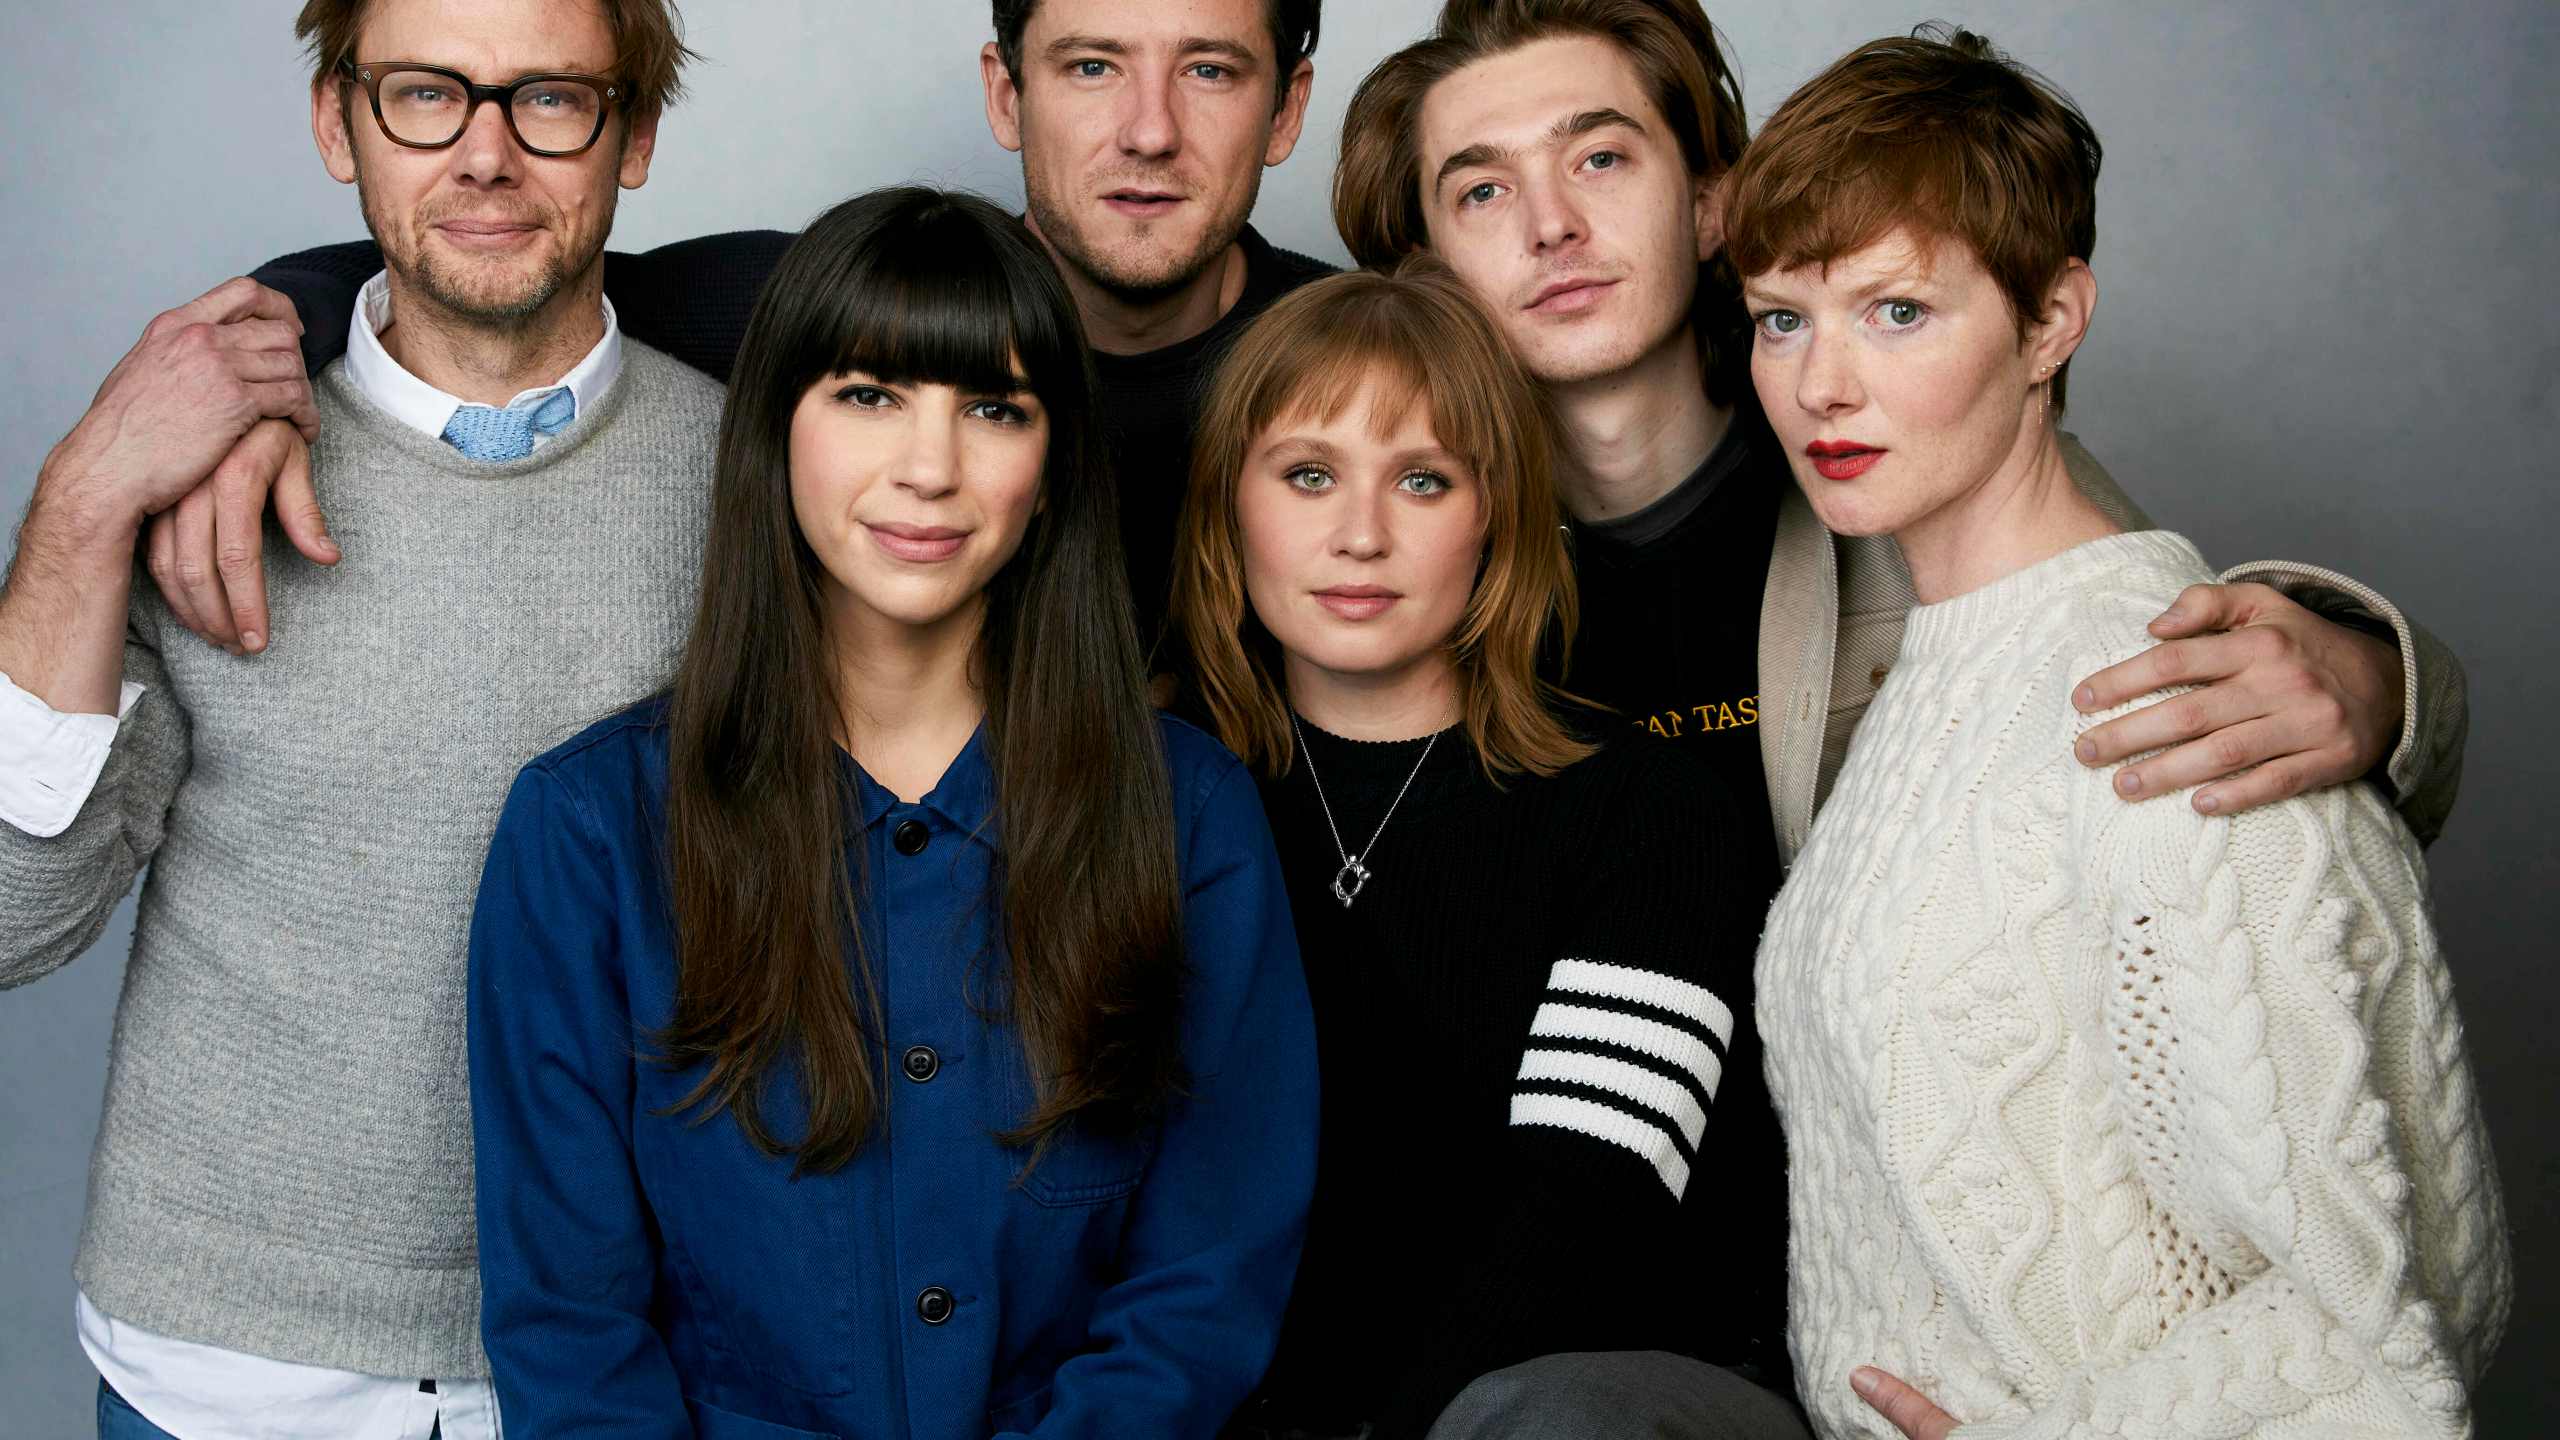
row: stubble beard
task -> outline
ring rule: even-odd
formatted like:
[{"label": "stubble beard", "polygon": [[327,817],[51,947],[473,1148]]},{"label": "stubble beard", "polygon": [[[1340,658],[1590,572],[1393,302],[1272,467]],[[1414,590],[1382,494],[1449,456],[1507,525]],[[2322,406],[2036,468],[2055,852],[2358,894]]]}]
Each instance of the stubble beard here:
[{"label": "stubble beard", "polygon": [[555,249],[528,274],[502,263],[447,265],[432,252],[429,230],[441,216],[441,207],[425,207],[405,217],[383,213],[359,170],[357,179],[361,212],[387,266],[411,293],[465,325],[508,332],[521,330],[597,263],[610,228],[619,193],[609,192],[592,242],[581,255],[570,256]]},{"label": "stubble beard", "polygon": [[1154,227],[1144,226],[1116,253],[1097,245],[1085,231],[1075,209],[1053,193],[1045,173],[1034,167],[1026,150],[1024,161],[1026,208],[1036,230],[1061,261],[1098,288],[1127,301],[1142,302],[1159,298],[1194,282],[1226,253],[1243,231],[1257,198],[1261,175],[1257,168],[1238,205],[1211,217],[1197,246],[1185,254],[1166,256],[1139,243]]},{"label": "stubble beard", "polygon": [[422,245],[415,253],[415,260],[403,277],[412,290],[456,318],[490,328],[516,329],[539,313],[566,288],[570,277],[566,262],[556,255],[544,261],[532,277],[520,282],[513,276],[486,279],[448,272]]},{"label": "stubble beard", "polygon": [[[1634,332],[1620,330],[1598,340],[1559,348],[1565,353],[1541,353],[1543,347],[1524,337],[1513,340],[1513,349],[1523,356],[1534,380],[1548,387],[1584,385],[1644,369],[1675,344],[1695,345],[1689,304],[1684,304]],[[1536,337],[1553,342],[1558,336]]]}]

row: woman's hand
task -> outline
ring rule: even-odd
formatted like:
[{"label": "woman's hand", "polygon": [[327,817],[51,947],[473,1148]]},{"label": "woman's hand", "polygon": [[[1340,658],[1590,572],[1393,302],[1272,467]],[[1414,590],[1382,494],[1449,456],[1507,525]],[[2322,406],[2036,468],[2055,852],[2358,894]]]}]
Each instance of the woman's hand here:
[{"label": "woman's hand", "polygon": [[1902,1380],[1874,1367],[1861,1367],[1850,1376],[1851,1387],[1860,1397],[1910,1440],[1943,1440],[1956,1429],[1956,1420]]},{"label": "woman's hand", "polygon": [[2361,778],[2386,757],[2401,728],[2405,698],[2399,654],[2389,643],[2326,620],[2265,585],[2191,586],[2149,629],[2165,643],[2085,679],[2074,698],[2082,712],[2104,711],[2173,684],[2200,687],[2091,729],[2077,744],[2079,761],[2096,768],[2148,751],[2162,751],[2116,775],[2117,793],[2135,801],[2218,780],[2248,768],[2249,773],[2197,791],[2191,803],[2203,814],[2230,814]]}]

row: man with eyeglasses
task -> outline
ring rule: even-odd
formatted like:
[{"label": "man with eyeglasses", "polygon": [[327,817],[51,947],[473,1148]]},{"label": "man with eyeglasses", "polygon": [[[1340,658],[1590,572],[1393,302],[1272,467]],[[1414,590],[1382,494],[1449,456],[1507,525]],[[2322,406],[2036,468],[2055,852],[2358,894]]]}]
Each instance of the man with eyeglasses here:
[{"label": "man with eyeglasses", "polygon": [[[311,122],[326,168],[355,187],[383,260],[345,329],[345,358],[306,380],[290,305],[244,279],[156,319],[43,467],[0,610],[0,987],[32,980],[86,950],[142,867],[150,867],[122,997],[77,1273],[79,1334],[100,1373],[101,1437],[495,1440],[500,1428],[481,1350],[463,1032],[466,932],[477,874],[508,780],[523,762],[585,719],[662,682],[688,620],[722,397],[716,382],[621,334],[599,275],[619,190],[641,186],[686,54],[666,0],[308,0],[296,24],[315,61]],[[297,643],[256,661],[185,640],[189,587],[160,559],[167,600],[132,573],[141,528],[220,463],[283,468],[299,559],[280,543],[263,556],[268,608]],[[347,549],[307,522],[322,495]]]}]

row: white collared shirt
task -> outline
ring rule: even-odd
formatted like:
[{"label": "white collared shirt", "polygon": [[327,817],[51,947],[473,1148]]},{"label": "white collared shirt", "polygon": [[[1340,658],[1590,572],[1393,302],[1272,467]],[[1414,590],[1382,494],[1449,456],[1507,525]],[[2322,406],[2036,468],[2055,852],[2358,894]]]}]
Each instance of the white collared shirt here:
[{"label": "white collared shirt", "polygon": [[[146,1331],[104,1314],[83,1293],[75,1305],[75,1320],[81,1344],[102,1377],[147,1420],[181,1440],[423,1440],[439,1431],[443,1440],[501,1440],[495,1390],[487,1379],[379,1376],[280,1361]],[[94,787],[121,719],[145,691],[129,681],[122,686],[117,716],[59,714],[0,673],[0,819],[35,837],[53,837],[68,828]],[[366,283],[351,321],[347,357],[348,377],[362,395],[405,425],[439,438],[462,401],[434,388],[395,362],[378,337],[391,319],[387,272]],[[624,360],[617,317],[606,300],[600,341],[560,382],[519,394],[518,402],[565,385],[582,413],[616,382]]]},{"label": "white collared shirt", "polygon": [[500,1440],[502,1433],[492,1382],[441,1378],[430,1392],[419,1378],[384,1377],[280,1361],[163,1336],[112,1319],[83,1296],[75,1303],[79,1341],[106,1382],[148,1421],[180,1440],[429,1440]]},{"label": "white collared shirt", "polygon": [[[379,337],[392,321],[388,274],[378,273],[362,288],[351,322],[346,358],[348,377],[362,395],[400,422],[427,435],[441,437],[456,410],[467,403],[434,387],[397,364]],[[562,386],[571,391],[579,414],[584,414],[618,378],[623,362],[621,332],[610,300],[603,301],[604,333],[594,348],[559,381],[520,392],[508,405],[520,404]],[[537,451],[552,437],[536,435]]]}]

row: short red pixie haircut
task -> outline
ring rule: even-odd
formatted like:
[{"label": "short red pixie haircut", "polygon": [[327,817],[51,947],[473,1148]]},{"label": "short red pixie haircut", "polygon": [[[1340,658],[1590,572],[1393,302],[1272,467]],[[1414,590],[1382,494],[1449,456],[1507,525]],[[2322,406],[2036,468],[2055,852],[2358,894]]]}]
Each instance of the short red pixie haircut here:
[{"label": "short red pixie haircut", "polygon": [[[2095,243],[2095,193],[2103,148],[2085,116],[2069,98],[1971,32],[1925,25],[1910,36],[1876,40],[1851,52],[1794,93],[1768,121],[1733,170],[1726,253],[1742,277],[1835,262],[1903,228],[1920,244],[1963,243],[1994,278],[2018,320],[2022,341],[2071,259],[2089,260]],[[2050,380],[2052,404],[2062,407],[2068,363]]]}]

